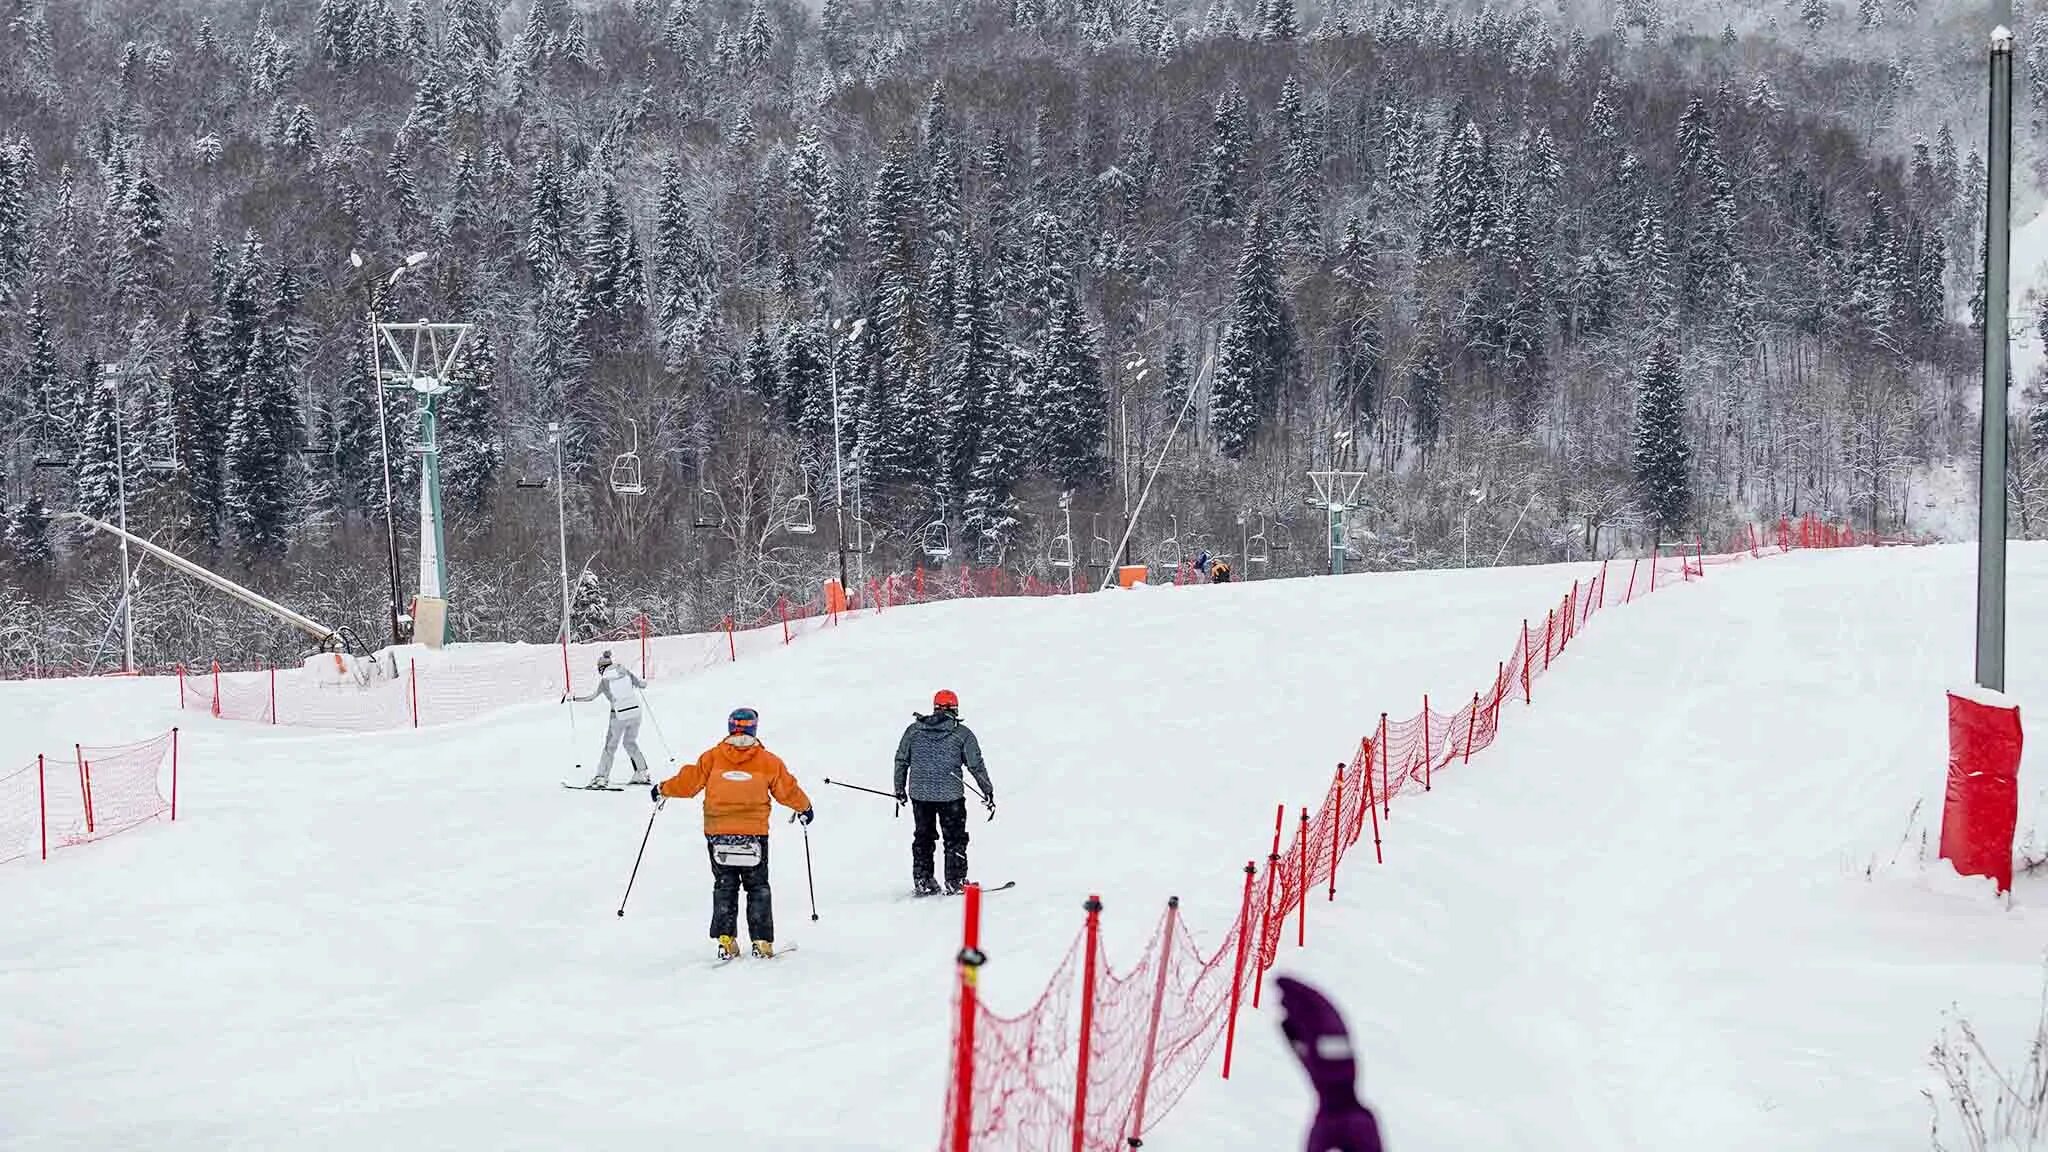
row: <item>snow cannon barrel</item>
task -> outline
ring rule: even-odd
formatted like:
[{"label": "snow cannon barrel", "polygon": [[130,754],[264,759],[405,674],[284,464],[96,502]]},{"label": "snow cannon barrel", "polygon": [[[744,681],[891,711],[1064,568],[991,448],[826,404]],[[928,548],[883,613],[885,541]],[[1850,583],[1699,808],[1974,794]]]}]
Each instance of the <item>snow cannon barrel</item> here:
[{"label": "snow cannon barrel", "polygon": [[1940,858],[1950,860],[1960,875],[1992,877],[2001,893],[2010,891],[2013,874],[2013,849],[2018,807],[2018,770],[2023,741],[2018,705],[2002,693],[1974,687],[1948,693],[1949,757],[1939,851]]}]

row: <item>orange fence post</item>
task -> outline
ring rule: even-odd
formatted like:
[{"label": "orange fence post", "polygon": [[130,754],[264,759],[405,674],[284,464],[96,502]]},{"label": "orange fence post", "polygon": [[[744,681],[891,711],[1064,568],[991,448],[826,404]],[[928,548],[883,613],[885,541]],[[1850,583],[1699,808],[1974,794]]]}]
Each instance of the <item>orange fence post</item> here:
[{"label": "orange fence post", "polygon": [[724,618],[723,625],[728,637],[729,653],[729,660],[736,663],[736,641],[734,637],[732,617],[728,614]]},{"label": "orange fence post", "polygon": [[778,611],[781,622],[784,644],[788,645],[791,640],[788,619],[786,597],[778,596]]},{"label": "orange fence post", "polygon": [[1141,1147],[1149,1089],[1156,1055],[1157,1036],[1172,962],[1174,938],[1179,904],[1178,897],[1169,897],[1163,930],[1159,972],[1156,980],[1133,1113],[1125,1144],[1134,1149]]},{"label": "orange fence post", "polygon": [[1081,1016],[1077,1057],[1077,1075],[1072,1130],[1072,1152],[1085,1152],[1087,1104],[1099,950],[1099,917],[1102,905],[1099,895],[1092,894],[1083,906],[1087,912],[1085,941]]},{"label": "orange fence post", "polygon": [[969,1152],[972,1122],[978,971],[987,959],[978,947],[981,895],[979,884],[969,884],[964,894],[963,944],[956,958],[958,976],[957,995],[959,1014],[956,1026],[954,1064],[953,1109],[949,1152]]},{"label": "orange fence post", "polygon": [[219,718],[222,714],[221,696],[220,667],[217,660],[212,663],[213,697],[211,712],[214,717]]},{"label": "orange fence post", "polygon": [[88,763],[83,757],[81,745],[74,743],[74,751],[79,777],[87,834],[90,835],[95,829],[94,814]]},{"label": "orange fence post", "polygon": [[561,642],[562,665],[563,671],[563,694],[565,699],[573,694],[570,660],[567,636],[565,632]]},{"label": "orange fence post", "polygon": [[1251,932],[1250,917],[1250,899],[1256,868],[1249,860],[1244,867],[1244,881],[1240,915],[1238,922],[1238,942],[1226,1032],[1222,1074],[1222,1079],[1229,1080],[1238,1014],[1241,1001],[1243,978]]}]

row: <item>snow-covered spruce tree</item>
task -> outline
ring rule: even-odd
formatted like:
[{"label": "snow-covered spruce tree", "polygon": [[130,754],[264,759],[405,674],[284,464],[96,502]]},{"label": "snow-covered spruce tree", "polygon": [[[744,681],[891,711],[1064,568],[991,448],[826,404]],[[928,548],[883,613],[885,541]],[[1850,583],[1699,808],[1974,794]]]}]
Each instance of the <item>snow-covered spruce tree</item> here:
[{"label": "snow-covered spruce tree", "polygon": [[1234,82],[1217,101],[1211,123],[1212,138],[1207,158],[1206,186],[1204,192],[1206,215],[1212,223],[1222,226],[1234,225],[1240,218],[1244,197],[1245,167],[1250,147],[1246,100],[1240,88]]},{"label": "snow-covered spruce tree", "polygon": [[1041,473],[1071,490],[1097,486],[1106,476],[1105,444],[1107,399],[1092,335],[1070,286],[1056,297],[1050,326],[1035,361],[1031,394],[1036,410],[1036,459]]},{"label": "snow-covered spruce tree", "polygon": [[1211,397],[1211,424],[1218,451],[1235,460],[1245,457],[1263,423],[1275,412],[1281,392],[1289,386],[1296,361],[1296,335],[1291,311],[1280,289],[1277,252],[1262,211],[1255,211],[1247,228],[1234,280],[1232,310],[1219,352]]},{"label": "snow-covered spruce tree", "polygon": [[28,160],[10,145],[0,143],[0,300],[17,304],[27,288],[27,276],[31,263],[31,251],[28,206]]},{"label": "snow-covered spruce tree", "polygon": [[18,399],[34,406],[36,417],[33,434],[38,453],[54,457],[69,456],[75,436],[76,409],[73,395],[62,375],[42,294],[32,291],[25,319],[25,354],[16,389]]},{"label": "snow-covered spruce tree", "polygon": [[[955,310],[943,388],[948,434],[943,452],[951,489],[970,499],[976,490],[976,475],[992,436],[1015,435],[1014,402],[1004,392],[1010,387],[1001,330],[996,321],[988,281],[978,260],[968,257],[958,278]],[[994,458],[995,466],[1006,469],[1010,462],[999,449]],[[999,427],[1006,420],[1011,427]]]},{"label": "snow-covered spruce tree", "polygon": [[1632,463],[1645,506],[1659,530],[1670,531],[1687,523],[1691,508],[1691,449],[1687,438],[1685,390],[1669,330],[1658,334],[1641,369],[1636,389]]},{"label": "snow-covered spruce tree", "polygon": [[[124,440],[116,431],[132,432],[133,428],[117,429],[115,396],[98,364],[89,358],[82,366],[75,385],[84,416],[73,464],[79,510],[95,518],[112,521],[118,513],[123,464],[116,443]],[[132,440],[122,445],[130,449],[127,467],[133,473]]]},{"label": "snow-covered spruce tree", "polygon": [[573,589],[570,625],[573,639],[577,641],[590,641],[609,634],[614,630],[614,611],[609,597],[596,572],[583,571]]},{"label": "snow-covered spruce tree", "polygon": [[295,402],[288,384],[282,380],[270,337],[260,329],[252,342],[228,426],[224,496],[228,521],[245,552],[254,560],[281,558],[287,547],[294,520],[296,489],[292,456],[298,439]]},{"label": "snow-covered spruce tree", "polygon": [[48,573],[54,561],[55,553],[51,532],[51,517],[40,493],[31,493],[24,501],[11,509],[6,526],[6,540],[15,562],[25,572],[40,576]]},{"label": "snow-covered spruce tree", "polygon": [[188,539],[196,539],[209,547],[218,546],[226,516],[223,473],[230,399],[213,375],[210,346],[199,318],[189,311],[184,315],[166,380],[174,424],[177,466],[175,481],[185,495],[181,525]]},{"label": "snow-covered spruce tree", "polygon": [[490,332],[480,325],[472,331],[454,370],[453,390],[442,399],[439,423],[443,493],[451,517],[471,532],[481,530],[491,523],[491,500],[506,453],[505,437],[500,424],[496,386],[497,350]]},{"label": "snow-covered spruce tree", "polygon": [[969,470],[963,497],[964,537],[975,546],[999,551],[1012,543],[1021,524],[1021,509],[1013,490],[1023,475],[1027,434],[1019,390],[1028,385],[1031,366],[1019,362],[998,365],[980,399],[981,421],[978,452]]}]

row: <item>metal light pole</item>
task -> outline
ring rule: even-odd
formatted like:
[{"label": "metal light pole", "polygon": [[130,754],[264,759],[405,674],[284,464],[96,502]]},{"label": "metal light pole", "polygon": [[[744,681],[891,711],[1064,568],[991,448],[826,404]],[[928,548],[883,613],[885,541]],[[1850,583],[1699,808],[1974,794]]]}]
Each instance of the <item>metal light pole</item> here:
[{"label": "metal light pole", "polygon": [[2009,360],[2009,317],[2010,205],[2012,149],[2012,34],[2005,22],[2010,19],[2009,3],[2001,0],[2001,23],[1992,32],[1989,64],[1990,98],[1985,259],[1986,286],[1980,468],[1980,501],[1976,630],[1976,682],[1984,688],[2000,691],[2004,688],[2006,561],[2007,376]]},{"label": "metal light pole", "polygon": [[558,536],[562,606],[561,629],[560,636],[565,641],[570,637],[569,628],[571,612],[571,594],[567,576],[566,521],[562,457],[562,431],[559,422],[550,422],[547,426],[548,436],[554,452],[555,475],[558,509]]},{"label": "metal light pole", "polygon": [[[400,622],[400,595],[386,410],[379,341],[377,280],[384,279],[386,287],[394,287],[404,272],[430,258],[429,252],[416,252],[409,255],[387,274],[380,272],[366,280],[369,296],[367,313],[368,333],[373,359],[373,386],[377,399],[380,450],[386,519],[389,590],[389,619],[393,646],[403,643]],[[362,269],[365,264],[360,254],[352,250],[348,258],[353,268]]]},{"label": "metal light pole", "polygon": [[124,653],[123,672],[132,674],[134,670],[133,581],[127,533],[125,479],[125,439],[121,384],[124,372],[117,362],[106,367],[104,374],[107,380],[100,386],[112,392],[116,440],[118,508],[118,525],[121,531],[120,548],[122,567],[122,595],[120,600],[124,631]]},{"label": "metal light pole", "polygon": [[838,569],[842,595],[848,594],[846,554],[847,550],[844,517],[844,479],[841,449],[841,417],[837,370],[840,349],[838,335],[840,321],[832,320],[829,327],[832,343],[828,366],[832,398],[833,446],[835,481],[835,526],[837,534]]}]

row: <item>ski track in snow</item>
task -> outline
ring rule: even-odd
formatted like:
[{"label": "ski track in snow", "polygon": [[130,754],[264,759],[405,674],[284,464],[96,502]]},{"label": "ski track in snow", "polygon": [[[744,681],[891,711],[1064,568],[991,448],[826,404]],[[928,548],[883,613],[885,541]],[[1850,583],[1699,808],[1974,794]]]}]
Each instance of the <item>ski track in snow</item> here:
[{"label": "ski track in snow", "polygon": [[[691,756],[720,737],[725,711],[746,703],[819,806],[812,833],[821,920],[809,921],[801,834],[778,809],[771,850],[779,939],[803,945],[795,962],[708,968],[708,876],[695,801],[661,812],[624,920],[613,915],[650,811],[643,789],[577,795],[558,786],[603,738],[590,709],[573,744],[561,705],[523,706],[456,726],[358,736],[222,722],[174,711],[175,688],[113,679],[0,685],[0,769],[80,739],[109,744],[185,725],[179,821],[0,868],[0,1148],[669,1148],[744,1137],[752,1148],[901,1151],[938,1144],[959,902],[907,900],[909,818],[823,777],[886,788],[896,735],[937,686],[956,688],[990,759],[1000,815],[970,820],[976,875],[1021,886],[985,906],[983,993],[999,1013],[1028,1008],[1078,928],[1085,895],[1102,893],[1107,958],[1128,965],[1172,893],[1205,951],[1230,923],[1244,860],[1263,853],[1274,802],[1315,805],[1333,767],[1378,720],[1481,688],[1525,615],[1538,618],[1589,565],[1287,581],[1066,600],[984,600],[893,610],[691,678],[653,682],[644,749]],[[1920,855],[1920,832],[1938,836],[1946,687],[1971,671],[1972,552],[1951,547],[1804,554],[1710,569],[1707,578],[1598,615],[1491,747],[1394,804],[1382,868],[1354,849],[1333,904],[1311,900],[1306,951],[1284,942],[1279,965],[1330,990],[1359,1037],[1365,1090],[1394,1149],[1925,1149],[1924,1056],[1954,1002],[2012,1064],[2036,1013],[2047,882],[2022,876],[2012,910]],[[1313,1105],[1268,1009],[1243,1017],[1233,1082],[1208,1069],[1147,1143],[1202,1152],[1292,1147]],[[2013,545],[2011,692],[2025,704],[2044,697],[2048,546]],[[2040,819],[2039,775],[2022,766],[2022,836]]]}]

